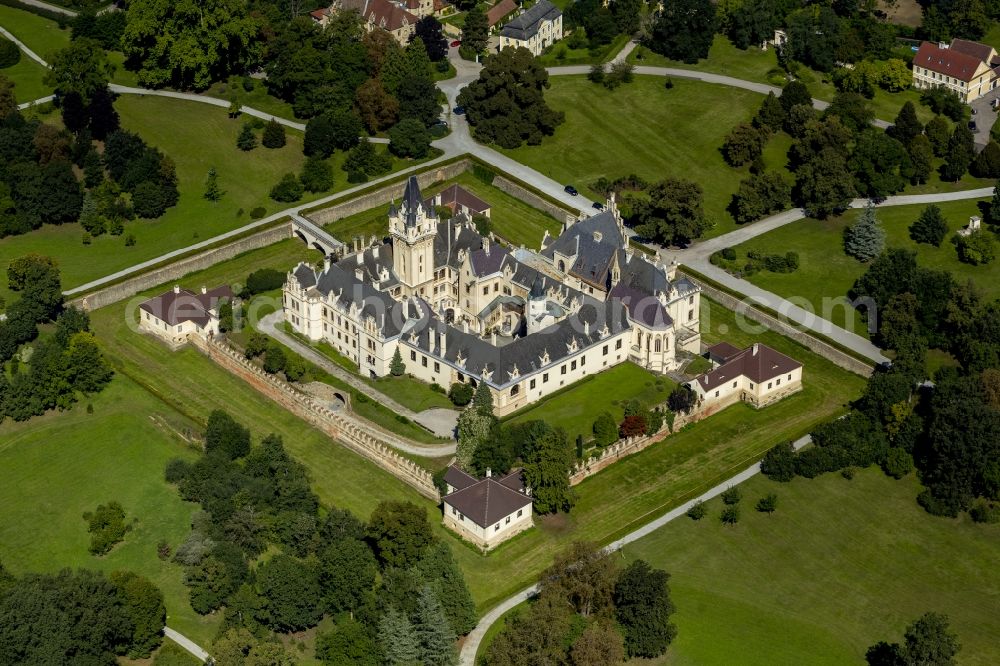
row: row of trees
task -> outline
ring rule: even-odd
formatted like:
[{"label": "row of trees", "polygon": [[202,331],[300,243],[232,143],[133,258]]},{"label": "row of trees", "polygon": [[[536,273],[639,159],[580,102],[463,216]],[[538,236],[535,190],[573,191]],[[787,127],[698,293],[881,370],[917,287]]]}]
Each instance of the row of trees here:
[{"label": "row of trees", "polygon": [[556,557],[552,565],[540,577],[538,594],[527,609],[512,618],[487,649],[483,662],[487,666],[546,663],[580,666],[603,666],[621,663],[626,657],[653,658],[664,654],[677,632],[669,618],[674,611],[668,583],[670,574],[650,566],[645,560],[635,560],[623,569],[617,557],[591,543],[578,542]]},{"label": "row of trees", "polygon": [[44,664],[67,663],[116,664],[119,657],[146,658],[161,644],[166,615],[162,592],[148,579],[128,571],[117,571],[110,574],[86,570],[71,571],[67,569],[55,574],[31,574],[15,577],[0,564],[0,662],[10,664],[21,663]]},{"label": "row of trees", "polygon": [[[270,435],[253,448],[248,430],[223,411],[211,413],[205,435],[205,455],[194,462],[170,461],[165,474],[186,500],[199,502],[203,509],[193,519],[192,532],[176,550],[174,559],[184,565],[193,608],[202,614],[226,608],[220,641],[223,652],[243,644],[245,649],[278,650],[268,639],[270,632],[292,632],[316,626],[326,614],[334,619],[333,629],[317,637],[317,656],[328,663],[454,663],[454,637],[468,632],[476,622],[475,610],[464,580],[446,544],[435,539],[424,509],[406,502],[382,502],[366,524],[345,510],[333,508],[322,513],[303,466],[291,459],[278,436]],[[262,552],[274,551],[266,561],[259,561]]]}]

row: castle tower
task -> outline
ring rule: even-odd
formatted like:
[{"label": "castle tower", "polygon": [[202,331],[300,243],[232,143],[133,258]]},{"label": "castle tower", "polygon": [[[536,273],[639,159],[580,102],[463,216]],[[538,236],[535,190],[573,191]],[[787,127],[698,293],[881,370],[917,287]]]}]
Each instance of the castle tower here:
[{"label": "castle tower", "polygon": [[424,206],[416,176],[411,176],[407,181],[402,201],[398,209],[393,205],[389,212],[389,228],[392,239],[394,270],[409,295],[422,292],[421,287],[432,280],[434,273],[434,240],[437,230],[438,218]]},{"label": "castle tower", "polygon": [[537,274],[527,298],[527,310],[526,314],[527,334],[531,335],[545,327],[546,321],[546,299],[541,274]]}]

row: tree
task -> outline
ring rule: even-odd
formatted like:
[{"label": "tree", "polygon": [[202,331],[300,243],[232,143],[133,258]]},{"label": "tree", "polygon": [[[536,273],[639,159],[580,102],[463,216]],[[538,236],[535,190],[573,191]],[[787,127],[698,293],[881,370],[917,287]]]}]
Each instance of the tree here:
[{"label": "tree", "polygon": [[687,243],[700,237],[711,225],[704,215],[702,188],[695,182],[669,178],[652,186],[648,192],[648,199],[636,203],[633,215],[636,231],[644,237],[664,245]]},{"label": "tree", "polygon": [[332,614],[348,611],[353,611],[364,605],[366,598],[374,586],[378,570],[375,558],[367,544],[357,538],[345,537],[330,542],[320,553],[318,568],[319,582],[325,608]]},{"label": "tree", "polygon": [[395,155],[406,158],[425,158],[430,150],[431,137],[424,124],[414,118],[405,118],[389,130],[390,141],[389,150]]},{"label": "tree", "polygon": [[527,612],[516,614],[511,619],[489,647],[483,659],[484,666],[516,666],[522,664],[564,664],[566,659],[566,647],[564,640],[570,629],[571,619],[570,608],[564,600],[542,597],[528,608]]},{"label": "tree", "polygon": [[790,112],[793,107],[801,105],[812,108],[812,99],[811,94],[806,85],[802,82],[796,79],[786,83],[782,90],[779,100],[780,104],[786,115]]},{"label": "tree", "polygon": [[793,445],[789,442],[784,442],[776,445],[768,450],[761,462],[761,472],[770,479],[774,481],[785,482],[791,481],[795,474],[795,455]]},{"label": "tree", "polygon": [[439,20],[431,15],[422,17],[418,20],[415,26],[415,32],[414,39],[419,38],[423,43],[428,56],[432,62],[439,62],[446,58],[448,51],[448,41],[442,33],[442,26]]},{"label": "tree", "polygon": [[867,262],[882,252],[885,247],[885,232],[881,227],[877,218],[874,205],[869,203],[858,221],[844,230],[844,247],[847,254],[863,262]]},{"label": "tree", "polygon": [[473,400],[473,404],[477,412],[483,415],[489,416],[493,416],[494,405],[493,400],[492,393],[485,382],[480,382],[476,389]]},{"label": "tree", "polygon": [[[350,150],[342,168],[348,173],[348,182],[361,182],[369,176],[380,175],[391,170],[392,164],[391,158],[386,152],[378,151],[370,141],[360,141],[355,147]],[[360,174],[360,181],[356,179]]]},{"label": "tree", "polygon": [[390,363],[390,372],[392,376],[399,377],[405,375],[406,367],[403,361],[398,347],[397,347]]},{"label": "tree", "polygon": [[466,13],[462,31],[462,45],[466,47],[476,54],[481,54],[486,50],[488,42],[489,32],[489,27],[486,15],[482,8],[477,3]]},{"label": "tree", "polygon": [[975,176],[981,178],[995,178],[1000,177],[1000,144],[991,139],[987,144],[974,158],[969,168],[970,173]]},{"label": "tree", "polygon": [[30,253],[11,260],[6,269],[8,288],[12,291],[20,291],[27,286],[36,282],[41,276],[55,274],[58,280],[58,265],[53,258],[34,253]]},{"label": "tree", "polygon": [[668,397],[667,403],[670,410],[676,413],[690,413],[691,409],[696,405],[697,399],[697,395],[687,385],[679,385],[673,389]]},{"label": "tree", "polygon": [[617,562],[608,552],[591,542],[577,541],[556,556],[551,566],[542,574],[539,584],[539,596],[569,604],[575,612],[586,617],[599,614],[611,608],[618,574]]},{"label": "tree", "polygon": [[250,15],[247,4],[236,0],[208,0],[199,4],[198,11],[189,11],[186,6],[175,3],[133,3],[128,6],[125,28],[121,40],[121,47],[125,55],[128,68],[138,72],[139,85],[157,88],[169,85],[178,88],[206,89],[214,80],[223,80],[230,74],[253,70],[259,63],[265,46],[260,37],[264,21]]},{"label": "tree", "polygon": [[737,504],[741,501],[742,497],[741,491],[739,490],[738,486],[730,486],[720,494],[725,505],[733,505]]},{"label": "tree", "polygon": [[761,155],[768,136],[766,132],[748,123],[741,123],[735,127],[725,140],[722,147],[723,154],[727,162],[732,166],[740,166],[753,161]]},{"label": "tree", "polygon": [[[399,115],[399,102],[383,86],[382,82],[376,77],[368,80],[358,88],[355,98],[355,107],[365,128],[371,133],[375,133],[391,127],[397,122]],[[379,31],[373,31],[373,35]]]},{"label": "tree", "polygon": [[904,144],[908,144],[916,137],[923,133],[923,127],[916,115],[915,106],[912,101],[907,101],[903,106],[897,115],[893,124],[888,131],[895,138]]},{"label": "tree", "polygon": [[466,584],[462,571],[456,562],[448,544],[442,541],[436,541],[430,548],[427,553],[413,569],[418,579],[427,583],[434,592],[441,605],[442,611],[454,635],[463,635],[468,633],[476,626],[477,618],[474,602]]},{"label": "tree", "polygon": [[856,142],[848,162],[848,166],[854,175],[858,194],[873,198],[884,198],[903,189],[910,167],[909,157],[903,145],[886,134],[873,129],[867,129],[857,134]]},{"label": "tree", "polygon": [[303,145],[303,152],[308,156],[318,155],[325,158],[331,156],[336,149],[347,150],[358,144],[360,135],[363,130],[361,121],[357,115],[349,110],[336,110],[323,113],[311,119],[306,126],[306,133]]},{"label": "tree", "polygon": [[936,115],[928,123],[925,128],[925,134],[931,144],[935,156],[940,157],[944,157],[947,153],[950,134],[949,124],[945,118],[940,115]]},{"label": "tree", "polygon": [[219,201],[224,195],[226,193],[220,188],[218,181],[218,175],[214,167],[210,167],[205,181],[204,198],[210,201],[215,202]]},{"label": "tree", "polygon": [[455,382],[450,387],[448,395],[453,404],[460,407],[467,405],[471,402],[474,392],[473,388],[469,384],[461,382]]},{"label": "tree", "polygon": [[966,172],[975,155],[974,138],[970,129],[963,124],[958,124],[949,140],[944,164],[941,168],[941,179],[949,181],[958,181]]},{"label": "tree", "polygon": [[276,201],[288,203],[298,201],[302,196],[304,192],[304,187],[294,173],[287,173],[282,178],[270,191],[269,196]]},{"label": "tree", "polygon": [[421,652],[421,647],[413,626],[404,614],[391,606],[382,617],[379,624],[379,642],[387,663],[391,666],[408,666],[419,662]]},{"label": "tree", "polygon": [[436,597],[430,586],[425,585],[420,592],[417,608],[416,618],[413,627],[419,648],[419,659],[425,664],[433,664],[443,666],[452,666],[457,663],[457,656],[454,644],[456,639]]},{"label": "tree", "polygon": [[268,148],[275,149],[283,147],[286,143],[286,139],[284,126],[279,123],[273,117],[266,125],[264,131],[262,141],[262,145]]},{"label": "tree", "polygon": [[457,424],[457,433],[458,441],[456,453],[456,457],[460,466],[466,469],[472,469],[472,464],[478,449],[486,443],[491,435],[497,419],[490,413],[484,413],[474,405],[460,413]]},{"label": "tree", "polygon": [[720,520],[723,524],[730,525],[734,525],[739,522],[740,514],[739,506],[734,504],[735,505],[725,505],[720,515]]},{"label": "tree", "polygon": [[771,493],[760,498],[756,504],[755,507],[758,512],[766,513],[770,515],[775,511],[777,504],[777,494]]},{"label": "tree", "polygon": [[78,95],[84,106],[88,106],[93,96],[98,90],[106,89],[115,68],[107,62],[104,50],[98,42],[87,38],[71,41],[69,46],[55,53],[50,59],[49,69],[44,76],[44,82],[62,96],[74,93]]},{"label": "tree", "polygon": [[910,160],[912,173],[910,178],[911,184],[921,184],[926,183],[929,178],[932,171],[934,152],[929,139],[924,135],[919,135],[912,140],[907,148]]},{"label": "tree", "polygon": [[755,125],[766,128],[773,132],[777,132],[781,130],[785,119],[785,110],[781,102],[773,92],[769,92],[765,98],[753,121]]},{"label": "tree", "polygon": [[322,192],[328,190],[333,186],[334,180],[332,168],[327,161],[318,155],[313,155],[307,159],[303,166],[300,181],[305,191],[314,192]]},{"label": "tree", "polygon": [[651,658],[663,655],[678,631],[670,621],[670,616],[674,611],[668,584],[669,576],[665,571],[654,569],[644,560],[635,560],[621,573],[614,587],[614,597],[615,617],[624,631],[626,652],[630,658],[637,657]]},{"label": "tree", "polygon": [[385,565],[404,567],[414,564],[422,555],[433,539],[431,529],[424,509],[410,502],[382,501],[373,512],[365,534],[373,543],[379,559]]},{"label": "tree", "polygon": [[249,430],[237,422],[227,413],[221,410],[214,410],[210,413],[205,433],[205,451],[209,454],[218,454],[229,460],[244,457],[250,452],[250,435]]},{"label": "tree", "polygon": [[775,171],[766,171],[756,174],[752,174],[741,182],[731,206],[735,220],[740,224],[752,222],[773,213],[786,209],[790,203],[791,195],[791,188],[782,175]]},{"label": "tree", "polygon": [[111,379],[114,374],[102,353],[93,334],[85,331],[80,331],[72,335],[66,348],[65,357],[66,373],[63,379],[68,382],[73,390],[85,393],[95,393],[101,391]]},{"label": "tree", "polygon": [[441,106],[438,100],[436,87],[432,79],[428,76],[420,76],[408,75],[403,78],[398,88],[396,95],[399,101],[399,115],[400,119],[410,118],[418,121],[427,127],[433,125],[439,118],[441,111]]},{"label": "tree", "polygon": [[458,104],[465,108],[468,121],[473,128],[475,139],[485,143],[495,143],[506,148],[516,148],[526,141],[533,146],[539,144],[543,136],[553,134],[557,126],[564,122],[564,114],[553,110],[545,103],[543,91],[550,86],[547,72],[526,48],[506,49],[488,59],[478,79],[465,88],[458,96]]},{"label": "tree", "polygon": [[648,47],[655,52],[675,60],[681,60],[687,63],[695,63],[699,59],[707,57],[716,29],[715,6],[708,0],[679,0],[667,3],[654,25]]},{"label": "tree", "polygon": [[956,236],[955,241],[960,261],[973,265],[984,265],[992,262],[996,257],[996,244],[990,231],[979,230],[964,236]]},{"label": "tree", "polygon": [[109,578],[116,588],[123,607],[131,622],[132,632],[128,654],[130,658],[146,658],[162,643],[162,631],[166,621],[166,611],[162,592],[150,581],[144,577],[129,571],[118,571],[110,573]]},{"label": "tree", "polygon": [[600,447],[607,446],[618,440],[618,428],[614,418],[609,412],[605,411],[599,414],[593,425],[594,441],[595,445]]},{"label": "tree", "polygon": [[257,140],[250,123],[243,123],[241,130],[237,138],[236,146],[243,151],[249,151],[254,149],[257,145]]},{"label": "tree", "polygon": [[332,630],[318,635],[316,642],[316,655],[323,663],[333,666],[379,666],[381,662],[379,658],[378,647],[369,632],[366,626],[349,616],[341,616],[337,621]]},{"label": "tree", "polygon": [[570,650],[573,666],[604,666],[614,664],[621,664],[624,660],[625,653],[623,645],[623,638],[612,622],[602,619],[591,623],[576,640]]},{"label": "tree", "polygon": [[7,118],[13,111],[17,110],[18,105],[16,97],[14,93],[14,83],[4,74],[0,73],[0,118]]},{"label": "tree", "polygon": [[954,658],[961,648],[956,635],[950,630],[947,615],[930,612],[923,615],[908,627],[904,635],[904,644],[880,642],[870,647],[865,655],[870,666],[948,666],[955,663]]},{"label": "tree", "polygon": [[938,205],[930,204],[923,210],[918,218],[909,226],[909,237],[917,243],[924,243],[939,247],[947,234],[948,226]]},{"label": "tree", "polygon": [[537,512],[544,514],[559,511],[569,511],[574,501],[569,482],[569,473],[574,463],[573,451],[566,441],[564,433],[551,431],[540,437],[525,463],[524,474],[527,485],[532,488],[534,499],[534,507]]},{"label": "tree", "polygon": [[796,174],[796,182],[793,191],[793,199],[812,214],[820,218],[824,218],[835,212],[845,209],[856,194],[853,178],[842,155],[836,148],[822,148],[818,154],[800,167]]},{"label": "tree", "polygon": [[284,554],[279,554],[266,562],[258,569],[257,578],[261,594],[267,600],[265,623],[274,630],[284,632],[301,630],[317,625],[323,614],[320,588],[315,568],[306,563]]}]

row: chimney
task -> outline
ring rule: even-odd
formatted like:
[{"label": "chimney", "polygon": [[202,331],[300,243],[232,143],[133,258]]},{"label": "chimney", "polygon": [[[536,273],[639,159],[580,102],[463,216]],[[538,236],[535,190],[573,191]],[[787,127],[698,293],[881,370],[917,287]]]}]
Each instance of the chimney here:
[{"label": "chimney", "polygon": [[444,326],[439,331],[439,342],[440,354],[443,359],[446,353],[446,338],[447,330]]},{"label": "chimney", "polygon": [[463,319],[462,324],[463,328],[463,332],[468,333],[469,331],[468,321],[467,319]]},{"label": "chimney", "polygon": [[492,474],[491,472],[491,468],[487,467],[485,477],[487,478],[491,478]]},{"label": "chimney", "polygon": [[363,252],[360,252],[355,255],[356,257],[356,263],[359,265],[363,263]]},{"label": "chimney", "polygon": [[373,248],[373,258],[377,259],[379,256],[379,248],[376,244]]},{"label": "chimney", "polygon": [[755,356],[758,354],[759,348],[759,343],[754,343],[752,349],[752,355]]},{"label": "chimney", "polygon": [[173,288],[173,293],[178,294],[179,294],[180,290],[179,285],[175,285]]},{"label": "chimney", "polygon": [[602,240],[602,235],[600,231],[594,231],[593,234],[593,238],[596,243],[600,243]]},{"label": "chimney", "polygon": [[484,237],[483,240],[483,249],[487,257],[490,255],[490,241],[488,237]]},{"label": "chimney", "polygon": [[585,321],[584,322],[584,331],[585,335],[589,335],[589,322]]},{"label": "chimney", "polygon": [[497,336],[495,328],[492,332],[491,337],[491,344],[494,346],[498,345],[497,344]]},{"label": "chimney", "polygon": [[329,271],[329,270],[331,266],[331,256],[329,255],[325,255],[324,258],[324,271]]},{"label": "chimney", "polygon": [[359,281],[363,281],[364,277],[363,269],[359,268],[358,267],[355,271],[355,278]]},{"label": "chimney", "polygon": [[207,294],[207,289],[204,285],[200,287],[201,293],[202,294]]}]

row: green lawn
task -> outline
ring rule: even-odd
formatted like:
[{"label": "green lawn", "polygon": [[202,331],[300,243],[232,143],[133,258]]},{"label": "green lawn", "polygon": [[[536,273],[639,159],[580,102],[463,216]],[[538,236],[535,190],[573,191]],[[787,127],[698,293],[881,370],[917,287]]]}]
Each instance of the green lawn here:
[{"label": "green lawn", "polygon": [[[186,537],[195,505],[182,502],[175,491],[162,480],[166,462],[173,457],[193,457],[197,455],[177,433],[196,426],[123,375],[118,375],[104,392],[66,412],[55,412],[21,423],[6,422],[0,426],[0,500],[5,508],[0,514],[0,560],[16,573],[81,567],[104,570],[129,569],[151,578],[164,592],[170,626],[204,644],[212,639],[221,617],[199,617],[190,607],[181,567],[157,558],[157,544],[164,539],[174,548]],[[107,556],[95,557],[88,553],[89,536],[82,513],[110,500],[120,501],[129,519],[138,521],[132,531]],[[87,414],[86,402],[93,403],[94,414]]]},{"label": "green lawn", "polygon": [[[552,77],[547,99],[552,108],[566,112],[566,122],[539,146],[527,146],[502,152],[559,182],[572,183],[588,198],[603,200],[589,186],[601,176],[614,178],[634,173],[650,181],[657,181],[669,176],[693,180],[704,189],[706,216],[716,225],[705,235],[712,237],[733,230],[736,224],[726,209],[741,180],[748,175],[746,169],[733,169],[726,164],[719,150],[726,136],[736,124],[751,120],[761,102],[761,95],[746,90],[677,79],[672,90],[665,89],[663,77],[637,76],[633,82],[612,92],[590,82],[583,76]],[[770,167],[782,169],[786,156],[769,153]]]},{"label": "green lawn", "polygon": [[629,400],[636,399],[648,408],[664,402],[676,384],[668,379],[650,372],[631,362],[627,362],[595,375],[571,388],[544,401],[527,407],[505,420],[520,422],[531,420],[541,420],[565,430],[570,442],[575,442],[578,435],[583,435],[586,440],[593,436],[592,425],[597,416],[604,411],[610,412],[618,423],[624,418],[624,407]]},{"label": "green lawn", "polygon": [[242,86],[242,77],[233,77],[227,82],[217,82],[203,92],[204,95],[229,100],[234,89],[241,104],[257,109],[264,112],[290,120],[295,119],[291,104],[269,94],[263,80],[254,80],[254,89],[248,93]]},{"label": "green lawn", "polygon": [[[274,150],[260,147],[246,153],[236,148],[235,141],[243,119],[229,119],[224,109],[196,103],[157,97],[122,96],[116,103],[124,127],[137,132],[149,143],[159,148],[176,163],[181,201],[158,220],[136,220],[126,224],[126,232],[136,235],[136,246],[125,247],[123,237],[100,236],[89,247],[81,244],[82,231],[77,224],[49,225],[25,235],[0,240],[0,265],[6,265],[12,258],[31,252],[38,252],[55,257],[61,266],[64,288],[73,287],[175,249],[181,248],[249,223],[249,210],[261,205],[270,214],[289,206],[269,199],[269,189],[286,173],[299,171],[305,159],[301,152],[302,134],[287,130],[287,146]],[[215,166],[225,195],[221,201],[214,203],[202,198],[207,170]],[[341,167],[345,153],[339,153],[331,158],[335,179],[334,192],[350,186]],[[396,159],[394,168],[402,168],[410,163]],[[0,296],[9,297],[5,285],[0,290]],[[307,195],[303,202],[323,195]]]},{"label": "green lawn", "polygon": [[0,6],[0,25],[10,32],[44,60],[49,61],[51,54],[68,46],[70,39],[70,28],[62,29],[55,22],[24,10],[6,6]]},{"label": "green lawn", "polygon": [[22,53],[20,61],[13,66],[0,70],[0,74],[10,79],[15,84],[15,97],[19,104],[32,101],[52,94],[53,89],[43,83],[43,78],[47,70],[36,62]]},{"label": "green lawn", "polygon": [[[429,197],[453,183],[457,183],[491,205],[491,222],[495,234],[515,247],[522,245],[535,249],[539,248],[546,229],[555,236],[560,231],[562,222],[514,197],[478,179],[471,172],[464,172],[455,178],[421,191],[425,197]],[[325,226],[334,236],[349,244],[353,237],[360,234],[367,239],[374,235],[381,237],[388,234],[388,204],[339,219]],[[402,195],[403,183],[399,184],[399,195]]]},{"label": "green lawn", "polygon": [[805,363],[804,390],[759,412],[741,403],[669,437],[662,442],[623,460],[576,486],[578,502],[570,514],[536,521],[536,527],[484,557],[467,548],[455,548],[456,556],[464,571],[479,609],[484,610],[534,581],[540,571],[551,563],[553,555],[574,540],[587,539],[605,543],[623,535],[748,466],[774,444],[801,436],[817,424],[844,410],[846,403],[859,395],[865,380],[838,368],[790,340],[769,332],[758,334],[743,331],[732,313],[703,299],[702,320],[703,337],[708,344],[723,339],[744,347],[757,339]]},{"label": "green lawn", "polygon": [[[796,304],[808,307],[838,325],[866,335],[865,326],[858,315],[852,326],[847,323],[844,297],[854,282],[865,270],[865,265],[846,255],[843,250],[842,236],[844,228],[856,220],[861,210],[852,210],[841,216],[822,220],[806,219],[767,233],[735,248],[742,262],[748,250],[757,249],[772,252],[776,249],[799,252],[800,268],[792,274],[780,274],[763,271],[746,278],[754,284],[785,297],[804,299]],[[976,200],[938,204],[949,224],[949,235],[939,248],[913,242],[908,235],[908,227],[921,213],[923,206],[901,206],[878,209],[878,217],[887,233],[887,246],[905,248],[918,251],[918,262],[925,267],[950,271],[960,283],[971,279],[990,298],[1000,297],[1000,262],[983,266],[974,266],[958,262],[956,249],[950,242],[950,234],[967,224],[970,215],[981,215]],[[824,312],[824,298],[828,309]]]},{"label": "green lawn", "polygon": [[[872,469],[859,472],[851,482],[836,474],[780,484],[759,476],[742,485],[741,522],[732,528],[719,523],[720,499],[709,503],[707,516],[698,523],[682,517],[624,550],[628,558],[642,558],[670,573],[678,636],[663,659],[653,662],[676,666],[699,664],[863,664],[866,647],[880,640],[899,641],[906,626],[926,611],[947,613],[962,645],[957,663],[984,665],[1000,663],[1000,569],[996,566],[1000,526],[931,517],[914,502],[920,486],[912,474],[897,482]],[[778,494],[778,510],[770,517],[752,508],[759,497],[772,492]]]},{"label": "green lawn", "polygon": [[613,41],[603,46],[594,49],[586,48],[571,49],[564,39],[550,46],[539,58],[539,62],[546,67],[592,64],[610,61],[630,40],[629,35],[621,34],[615,37]]}]

